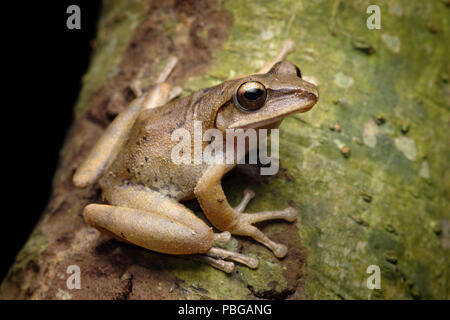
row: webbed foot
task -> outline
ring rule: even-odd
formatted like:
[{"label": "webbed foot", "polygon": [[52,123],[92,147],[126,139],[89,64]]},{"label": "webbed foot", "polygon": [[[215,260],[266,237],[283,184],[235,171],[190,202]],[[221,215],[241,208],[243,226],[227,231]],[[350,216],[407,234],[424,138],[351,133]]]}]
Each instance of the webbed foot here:
[{"label": "webbed foot", "polygon": [[287,253],[287,248],[285,245],[274,242],[252,224],[269,220],[281,219],[290,222],[296,221],[297,217],[297,211],[291,207],[287,207],[286,209],[277,211],[270,211],[251,213],[243,213],[243,211],[249,202],[255,195],[253,191],[246,189],[244,192],[244,198],[238,206],[234,208],[239,214],[237,222],[230,231],[233,234],[249,236],[271,249],[275,256],[282,259]]}]

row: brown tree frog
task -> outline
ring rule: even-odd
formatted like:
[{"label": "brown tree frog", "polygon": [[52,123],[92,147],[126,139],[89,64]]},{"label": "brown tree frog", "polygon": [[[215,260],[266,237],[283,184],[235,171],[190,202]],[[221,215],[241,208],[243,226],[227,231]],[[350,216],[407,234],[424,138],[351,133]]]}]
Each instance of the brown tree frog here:
[{"label": "brown tree frog", "polygon": [[[171,88],[166,80],[176,63],[176,58],[170,59],[154,87],[136,99],[114,119],[85,160],[78,168],[73,178],[74,186],[83,187],[98,182],[105,198],[109,204],[88,204],[84,210],[84,218],[87,223],[117,239],[159,252],[176,255],[192,255],[225,272],[232,272],[235,261],[256,269],[259,260],[239,253],[215,247],[215,242],[229,241],[231,234],[251,237],[266,246],[280,259],[286,255],[287,247],[273,241],[252,224],[273,219],[283,219],[289,222],[296,221],[297,214],[294,208],[289,207],[284,210],[253,213],[242,213],[255,193],[246,189],[242,202],[233,209],[227,200],[221,185],[221,178],[236,165],[230,164],[174,164],[171,160],[171,150],[175,143],[171,138],[171,133],[178,128],[184,128],[192,133],[194,121],[201,121],[204,130],[214,128],[223,131],[229,128],[277,128],[284,117],[310,110],[319,98],[316,86],[302,79],[299,68],[282,59],[296,47],[292,41],[286,40],[279,55],[255,74],[237,77],[210,88],[198,91],[188,96],[170,101]],[[207,218],[221,233],[217,233],[180,202],[194,198],[198,201]]]}]

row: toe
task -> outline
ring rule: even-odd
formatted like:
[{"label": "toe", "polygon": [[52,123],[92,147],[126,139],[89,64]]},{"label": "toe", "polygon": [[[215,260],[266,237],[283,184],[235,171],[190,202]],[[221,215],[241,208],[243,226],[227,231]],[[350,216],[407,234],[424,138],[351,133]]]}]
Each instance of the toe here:
[{"label": "toe", "polygon": [[286,246],[281,244],[278,244],[273,250],[274,255],[278,258],[282,258],[286,256],[288,250]]},{"label": "toe", "polygon": [[259,260],[255,258],[249,258],[247,266],[251,268],[251,269],[255,269],[257,268],[259,264]]},{"label": "toe", "polygon": [[291,222],[293,222],[297,220],[297,211],[296,209],[292,207],[289,207],[285,209],[286,215],[286,221]]}]

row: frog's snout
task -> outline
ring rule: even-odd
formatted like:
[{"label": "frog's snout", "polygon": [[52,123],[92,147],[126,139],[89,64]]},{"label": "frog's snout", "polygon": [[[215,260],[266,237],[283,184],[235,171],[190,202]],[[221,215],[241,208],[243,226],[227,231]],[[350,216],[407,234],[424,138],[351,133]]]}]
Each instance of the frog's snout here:
[{"label": "frog's snout", "polygon": [[297,89],[297,97],[301,100],[300,104],[302,105],[300,113],[301,112],[306,112],[310,110],[317,102],[319,98],[319,95],[317,87],[313,84],[304,80],[301,80],[301,83]]},{"label": "frog's snout", "polygon": [[311,109],[317,102],[319,98],[319,93],[317,87],[313,84],[306,81],[302,80],[302,84],[298,90],[298,96],[302,98],[306,102],[307,106],[306,105],[305,111],[307,111]]},{"label": "frog's snout", "polygon": [[309,95],[309,98],[315,102],[317,102],[319,98],[319,93],[316,85],[313,84],[304,80],[301,88],[300,89],[300,90],[304,95],[305,93]]}]

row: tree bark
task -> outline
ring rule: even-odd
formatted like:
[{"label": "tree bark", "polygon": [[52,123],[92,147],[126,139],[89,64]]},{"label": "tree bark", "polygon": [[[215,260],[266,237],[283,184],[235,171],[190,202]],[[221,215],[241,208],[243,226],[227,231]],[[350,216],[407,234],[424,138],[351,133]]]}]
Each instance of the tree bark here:
[{"label": "tree bark", "polygon": [[[63,147],[59,167],[54,178],[52,197],[36,228],[16,259],[0,288],[0,299],[225,299],[286,298],[291,299],[450,298],[450,221],[449,201],[450,189],[448,129],[450,121],[449,48],[449,1],[381,2],[381,29],[369,30],[366,25],[368,3],[364,1],[243,1],[237,0],[215,1],[131,1],[105,1],[99,23],[95,50],[75,109],[76,119]],[[87,226],[82,219],[82,208],[89,203],[101,201],[98,185],[78,190],[72,185],[72,175],[110,121],[135,96],[131,88],[138,80],[144,89],[149,88],[170,55],[176,55],[180,61],[170,78],[172,84],[182,86],[185,94],[214,85],[235,75],[254,72],[277,53],[284,39],[296,41],[297,50],[287,58],[300,67],[305,76],[319,83],[320,101],[310,112],[289,117],[282,123],[280,135],[280,172],[275,176],[260,178],[251,170],[233,171],[222,183],[231,204],[238,204],[244,188],[251,187],[257,195],[248,208],[250,212],[295,206],[300,214],[294,225],[281,222],[262,224],[262,230],[275,240],[290,246],[288,256],[279,261],[265,248],[246,238],[234,237],[226,246],[260,258],[260,267],[254,271],[240,265],[231,276],[188,258],[159,254],[116,241]],[[381,268],[381,289],[370,290],[366,284],[370,274],[366,272],[370,264]],[[67,288],[67,267],[78,265],[81,272],[81,289]],[[190,202],[188,206],[201,215],[197,202]]]}]

